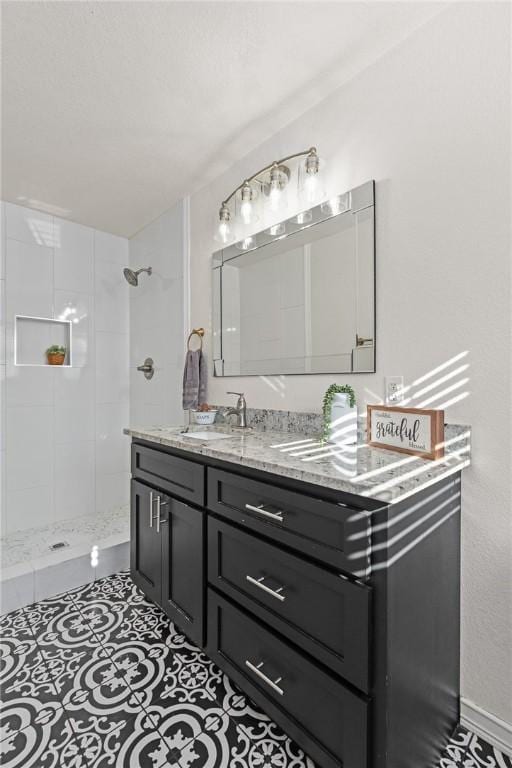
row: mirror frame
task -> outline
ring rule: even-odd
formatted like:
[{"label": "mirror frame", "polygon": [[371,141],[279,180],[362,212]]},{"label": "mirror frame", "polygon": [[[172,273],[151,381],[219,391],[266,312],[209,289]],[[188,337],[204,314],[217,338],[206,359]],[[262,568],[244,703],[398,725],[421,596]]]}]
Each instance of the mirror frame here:
[{"label": "mirror frame", "polygon": [[[240,248],[241,240],[216,251],[212,255],[212,341],[213,373],[214,377],[231,378],[239,378],[249,376],[277,376],[281,375],[292,376],[333,375],[371,374],[376,372],[376,312],[377,308],[376,291],[376,248],[375,181],[371,180],[342,194],[335,196],[340,199],[343,208],[336,213],[329,212],[327,208],[328,201],[296,213],[291,217],[273,225],[286,224],[286,233],[274,237],[268,231],[269,227],[249,236],[253,238],[253,245],[244,249]],[[373,206],[373,293],[374,313],[373,344],[374,352],[372,369],[361,371],[328,372],[272,374],[247,373],[227,374],[223,373],[224,363],[222,355],[222,279],[217,290],[216,283],[220,278],[223,265],[235,258],[253,251],[306,229],[349,212],[353,214]],[[312,219],[306,223],[299,223],[297,220],[300,213],[312,213]],[[219,313],[220,321],[217,326],[215,320],[216,303],[220,300]]]}]

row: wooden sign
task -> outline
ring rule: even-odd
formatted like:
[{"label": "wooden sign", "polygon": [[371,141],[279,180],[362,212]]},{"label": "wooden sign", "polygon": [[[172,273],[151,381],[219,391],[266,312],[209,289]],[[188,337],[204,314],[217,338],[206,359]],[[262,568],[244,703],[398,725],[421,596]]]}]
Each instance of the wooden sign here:
[{"label": "wooden sign", "polygon": [[372,446],[419,456],[426,459],[438,459],[444,457],[444,411],[381,405],[367,405],[367,443]]}]

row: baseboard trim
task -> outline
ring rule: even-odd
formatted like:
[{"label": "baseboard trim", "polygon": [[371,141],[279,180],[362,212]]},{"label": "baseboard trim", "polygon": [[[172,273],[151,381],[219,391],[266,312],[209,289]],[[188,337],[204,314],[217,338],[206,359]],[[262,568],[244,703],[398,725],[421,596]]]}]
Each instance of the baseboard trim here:
[{"label": "baseboard trim", "polygon": [[499,718],[486,711],[467,699],[461,698],[461,706],[460,721],[462,726],[473,732],[505,754],[512,756],[512,726]]}]

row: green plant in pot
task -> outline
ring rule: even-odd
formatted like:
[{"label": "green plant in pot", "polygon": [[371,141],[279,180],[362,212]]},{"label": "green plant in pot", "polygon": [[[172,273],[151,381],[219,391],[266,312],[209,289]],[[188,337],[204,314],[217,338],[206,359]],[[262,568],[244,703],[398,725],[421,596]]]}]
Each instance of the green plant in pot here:
[{"label": "green plant in pot", "polygon": [[66,347],[59,345],[51,345],[46,351],[47,360],[49,365],[63,365],[65,360],[66,352]]},{"label": "green plant in pot", "polygon": [[[357,414],[355,394],[353,388],[349,385],[331,384],[326,391],[323,400],[323,431],[322,438],[323,442],[333,441],[343,444],[357,443]],[[345,397],[337,397],[341,394]]]}]

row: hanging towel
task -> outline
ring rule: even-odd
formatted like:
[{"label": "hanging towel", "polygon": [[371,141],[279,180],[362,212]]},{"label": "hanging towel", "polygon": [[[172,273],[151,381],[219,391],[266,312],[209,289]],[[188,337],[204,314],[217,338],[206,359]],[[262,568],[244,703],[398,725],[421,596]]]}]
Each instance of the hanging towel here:
[{"label": "hanging towel", "polygon": [[201,350],[189,350],[186,354],[183,378],[183,410],[196,409],[199,404],[206,402],[207,371],[205,358]]}]

